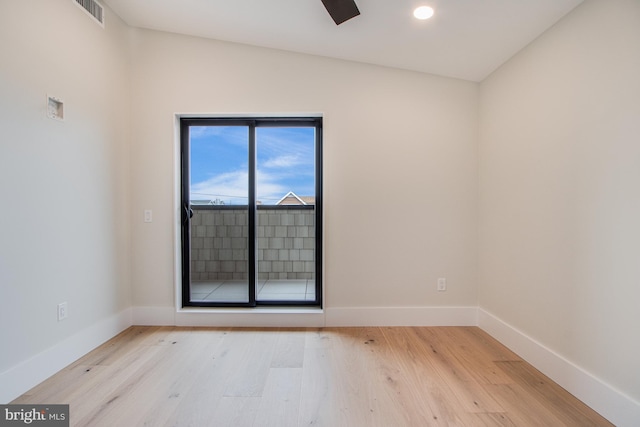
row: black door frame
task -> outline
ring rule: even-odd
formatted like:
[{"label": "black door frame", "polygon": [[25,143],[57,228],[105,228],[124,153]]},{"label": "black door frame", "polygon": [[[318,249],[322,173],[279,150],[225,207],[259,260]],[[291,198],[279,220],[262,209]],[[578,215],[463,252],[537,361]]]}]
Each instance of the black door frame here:
[{"label": "black door frame", "polygon": [[[197,118],[180,117],[180,128],[181,230],[182,289],[182,307],[245,307],[268,306],[322,306],[323,225],[322,174],[322,117],[271,117],[249,118]],[[190,199],[189,178],[190,174],[189,165],[189,130],[191,126],[245,126],[249,128],[248,172],[249,176],[248,208],[248,283],[249,299],[248,303],[236,302],[191,301],[190,280],[190,222],[192,214]],[[257,215],[258,207],[256,201],[256,143],[255,136],[257,127],[315,127],[315,280],[315,301],[292,301],[282,300],[256,301],[256,279],[257,253],[256,249],[257,233]]]}]

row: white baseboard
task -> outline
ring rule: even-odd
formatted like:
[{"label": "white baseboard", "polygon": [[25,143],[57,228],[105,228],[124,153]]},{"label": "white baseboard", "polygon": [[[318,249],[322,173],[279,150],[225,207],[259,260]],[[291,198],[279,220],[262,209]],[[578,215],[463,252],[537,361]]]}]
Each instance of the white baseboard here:
[{"label": "white baseboard", "polygon": [[131,309],[126,309],[84,329],[40,353],[0,374],[0,403],[5,404],[11,401],[97,347],[115,336],[132,325]]},{"label": "white baseboard", "polygon": [[336,327],[347,326],[473,326],[477,325],[477,307],[339,307],[326,309],[326,326]]},{"label": "white baseboard", "polygon": [[478,326],[550,378],[618,427],[637,427],[640,423],[640,404],[596,377],[530,337],[479,307],[478,318]]},{"label": "white baseboard", "polygon": [[133,324],[138,325],[191,326],[287,327],[320,327],[329,326],[333,327],[356,326],[477,326],[477,307],[375,307],[371,308],[353,307],[327,308],[323,310],[315,309],[278,309],[274,308],[252,309],[182,309],[177,311],[170,307],[133,307]]},{"label": "white baseboard", "polygon": [[223,308],[210,309],[202,308],[189,308],[177,310],[172,307],[133,307],[133,324],[136,325],[206,327],[297,327],[324,327],[324,312],[319,309],[307,309],[297,308],[293,309],[267,308],[238,309],[232,308],[227,309]]},{"label": "white baseboard", "polygon": [[205,311],[201,309],[187,309],[181,310],[176,313],[176,326],[213,326],[236,327],[323,327],[325,322],[325,313],[320,309],[291,309],[269,308],[260,308],[256,309],[217,309],[214,311]]}]

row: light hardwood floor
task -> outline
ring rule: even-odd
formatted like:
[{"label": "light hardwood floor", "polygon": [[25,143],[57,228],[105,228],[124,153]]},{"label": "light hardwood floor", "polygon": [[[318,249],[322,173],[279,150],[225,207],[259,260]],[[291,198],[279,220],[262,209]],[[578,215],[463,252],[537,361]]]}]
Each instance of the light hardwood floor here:
[{"label": "light hardwood floor", "polygon": [[72,426],[280,426],[366,427],[375,426],[600,426],[612,425],[477,327],[388,327],[303,329],[182,328],[172,327],[132,327],[18,398],[13,403],[69,403]]}]

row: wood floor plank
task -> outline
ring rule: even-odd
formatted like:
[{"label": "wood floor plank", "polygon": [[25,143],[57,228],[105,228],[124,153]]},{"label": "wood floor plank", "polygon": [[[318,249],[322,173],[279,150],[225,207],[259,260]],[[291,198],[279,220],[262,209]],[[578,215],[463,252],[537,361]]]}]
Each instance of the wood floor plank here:
[{"label": "wood floor plank", "polygon": [[484,341],[477,341],[474,335],[469,333],[469,328],[446,327],[435,329],[441,335],[441,339],[449,343],[448,350],[446,357],[455,358],[460,365],[464,367],[468,378],[481,384],[505,384],[510,382],[511,378],[495,364],[496,357],[500,360],[507,359],[511,356],[510,352],[505,351],[498,354],[493,347],[488,345],[488,340]]},{"label": "wood floor plank", "polygon": [[[156,367],[153,377],[149,379],[148,383],[139,385],[141,390],[150,390],[143,402],[139,402],[133,407],[134,413],[129,415],[127,419],[137,425],[143,425],[154,426],[161,425],[176,411],[178,406],[189,401],[182,399],[200,378],[204,370],[203,360],[213,353],[223,343],[224,331],[193,329],[185,336],[176,337],[171,343],[172,354],[168,354]],[[168,370],[172,371],[172,375],[163,375]]]},{"label": "wood floor plank", "polygon": [[261,424],[257,418],[257,412],[261,401],[261,397],[233,397],[225,396],[220,399],[219,403],[211,413],[210,417],[197,423],[193,422],[186,424],[176,424],[179,426],[187,425],[191,427],[213,426],[218,427],[250,427]]},{"label": "wood floor plank", "polygon": [[462,415],[462,419],[463,425],[467,426],[482,427],[517,427],[517,424],[514,423],[506,413],[470,413]]},{"label": "wood floor plank", "polygon": [[306,340],[306,331],[303,329],[287,329],[279,332],[270,367],[275,368],[302,368],[304,356],[304,352]]},{"label": "wood floor plank", "polygon": [[[210,342],[194,337],[193,330],[188,329],[180,332],[174,330],[164,339],[159,340],[154,347],[159,349],[154,359],[143,365],[118,388],[106,397],[107,403],[86,415],[80,422],[92,425],[101,425],[101,419],[112,419],[119,423],[124,422],[134,425],[143,425],[145,416],[153,418],[159,408],[167,409],[173,405],[177,396],[171,389],[171,385],[179,379],[183,380],[190,377],[189,373],[193,366],[193,361]],[[144,395],[146,399],[135,399],[140,395]],[[171,376],[163,374],[169,371],[173,371]]]},{"label": "wood floor plank", "polygon": [[332,400],[336,397],[332,392],[335,388],[335,381],[332,376],[334,373],[331,366],[329,350],[325,348],[311,347],[305,348],[303,369],[302,374],[300,403],[298,421],[298,425],[303,426],[309,425],[314,426],[330,426],[333,418],[334,405]]},{"label": "wood floor plank", "polygon": [[[400,371],[392,359],[388,358],[387,350],[389,346],[380,328],[340,328],[337,340],[332,349],[337,367],[344,384],[352,393],[345,398],[353,402],[353,395],[357,395],[361,402],[346,405],[340,420],[345,425],[374,425],[378,426],[403,425],[410,421],[411,413],[406,412],[403,401],[410,395],[404,386]],[[351,358],[353,365],[342,366],[338,363],[347,359]],[[351,424],[359,422],[363,424]]]},{"label": "wood floor plank", "polygon": [[[394,390],[388,386],[387,373],[378,369],[378,361],[373,349],[374,343],[384,341],[378,329],[357,328],[339,328],[324,331],[331,336],[322,340],[326,343],[332,343],[324,348],[311,347],[306,349],[304,365],[300,416],[298,425],[338,426],[347,425],[366,425],[370,426],[401,425],[404,417],[401,406],[397,404]],[[364,351],[352,351],[355,346]]]},{"label": "wood floor plank", "polygon": [[466,366],[457,359],[451,349],[452,343],[442,336],[438,328],[409,328],[408,332],[413,336],[412,342],[423,351],[423,357],[429,359],[441,380],[443,393],[451,399],[455,399],[465,412],[482,413],[504,412],[504,408],[476,381],[470,371],[470,367]]},{"label": "wood floor plank", "polygon": [[108,365],[119,362],[121,357],[137,349],[142,346],[156,345],[164,339],[173,331],[168,327],[157,327],[135,326],[124,331],[113,339],[108,341],[100,346],[94,351],[83,357],[81,363],[85,365]]},{"label": "wood floor plank", "polygon": [[298,368],[270,368],[267,380],[262,397],[257,411],[255,424],[262,427],[296,427],[298,424],[302,379],[302,367]]},{"label": "wood floor plank", "polygon": [[541,403],[561,421],[564,425],[568,425],[591,426],[610,425],[597,417],[597,413],[586,405],[579,401],[564,389],[524,361],[511,361],[509,362],[498,362],[498,365],[513,378],[515,383],[528,391],[531,398],[536,400]]},{"label": "wood floor plank", "polygon": [[478,328],[420,328],[398,327],[286,329],[145,327],[132,327],[21,396],[12,403],[69,403],[72,426],[295,426],[403,427],[426,426],[611,426],[607,421]]},{"label": "wood floor plank", "polygon": [[23,404],[30,404],[47,403],[51,404],[60,403],[68,403],[68,397],[78,390],[78,384],[96,383],[93,377],[99,374],[100,370],[108,369],[109,367],[73,364],[48,379],[14,400],[14,403]]},{"label": "wood floor plank", "polygon": [[459,328],[452,328],[464,334],[467,341],[472,348],[487,354],[490,360],[495,361],[518,361],[522,359],[502,344],[488,334],[488,333],[477,327],[463,327]]},{"label": "wood floor plank", "polygon": [[174,426],[191,426],[195,427],[210,425],[213,420],[221,425],[225,420],[222,415],[228,409],[224,402],[231,402],[235,405],[244,404],[253,409],[253,400],[237,400],[225,399],[223,395],[229,378],[237,368],[238,347],[246,344],[245,334],[234,334],[232,330],[219,330],[216,339],[220,338],[220,342],[215,346],[203,352],[199,361],[200,371],[196,382],[189,387],[184,394],[180,394],[179,403],[174,412],[167,420],[165,425]]},{"label": "wood floor plank", "polygon": [[228,397],[258,397],[262,395],[273,357],[278,336],[278,331],[273,329],[266,330],[248,330],[234,330],[228,335],[227,340],[235,340],[233,344],[229,344],[229,351],[235,352],[234,358],[236,362],[232,373],[228,379],[223,396]]},{"label": "wood floor plank", "polygon": [[56,403],[55,399],[71,394],[78,393],[77,383],[88,384],[95,383],[94,376],[98,375],[102,368],[109,365],[113,361],[120,361],[133,352],[141,352],[141,346],[148,344],[153,331],[160,328],[132,327],[124,331],[113,339],[105,343],[87,355],[69,365],[66,369],[59,372],[46,381],[34,387],[18,398],[21,403],[31,403],[29,396],[34,395],[39,402]]},{"label": "wood floor plank", "polygon": [[[563,424],[545,405],[531,398],[528,391],[516,384],[497,384],[493,385],[486,385],[484,386],[493,397],[501,403],[510,419],[516,426],[567,426],[567,424]],[[574,423],[568,425],[579,426]]]},{"label": "wood floor plank", "polygon": [[425,355],[422,349],[414,345],[413,339],[407,332],[406,328],[383,328],[385,338],[389,344],[388,350],[390,359],[394,360],[397,366],[403,373],[402,377],[398,383],[407,390],[403,394],[403,405],[406,405],[406,411],[410,416],[410,421],[415,425],[461,425],[454,406],[450,405],[442,389],[436,369],[432,364],[429,357]]},{"label": "wood floor plank", "polygon": [[[70,404],[70,419],[78,425],[85,425],[98,424],[101,419],[109,419],[109,414],[115,414],[123,401],[120,397],[129,395],[130,391],[140,379],[147,375],[150,369],[157,363],[161,356],[162,349],[156,345],[145,348],[141,347],[122,358],[122,362],[111,365],[114,369],[102,370],[92,381],[81,385],[77,391],[66,396],[64,402]],[[93,399],[86,399],[90,395]]]},{"label": "wood floor plank", "polygon": [[306,330],[305,339],[305,348],[327,348],[333,345],[332,335],[336,329],[322,328],[310,328]]},{"label": "wood floor plank", "polygon": [[[311,423],[326,426],[337,425],[372,425],[369,413],[369,390],[360,381],[366,382],[367,374],[364,359],[365,355],[361,352],[344,352],[344,345],[354,345],[354,338],[350,329],[343,328],[330,330],[332,344],[321,357],[318,363],[322,363],[328,379],[328,388],[325,394],[321,396],[320,403],[324,405],[319,407],[314,412],[328,415],[326,421],[302,419],[304,425]],[[306,400],[316,400],[315,396],[308,394],[303,384],[302,396]],[[314,372],[316,367],[310,367]],[[315,381],[315,375],[310,381]],[[309,367],[306,363],[305,368]]]}]

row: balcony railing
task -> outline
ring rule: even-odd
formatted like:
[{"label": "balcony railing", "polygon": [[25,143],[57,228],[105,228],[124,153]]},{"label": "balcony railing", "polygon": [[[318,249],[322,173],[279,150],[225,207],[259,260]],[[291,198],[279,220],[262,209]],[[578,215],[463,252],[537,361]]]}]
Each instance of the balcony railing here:
[{"label": "balcony railing", "polygon": [[[271,205],[259,205],[257,211],[257,280],[272,280],[315,279],[315,211],[313,205],[302,206],[294,205],[277,206]],[[196,282],[230,280],[247,280],[248,252],[248,212],[246,206],[192,205],[194,213],[191,223],[191,281]]]}]

